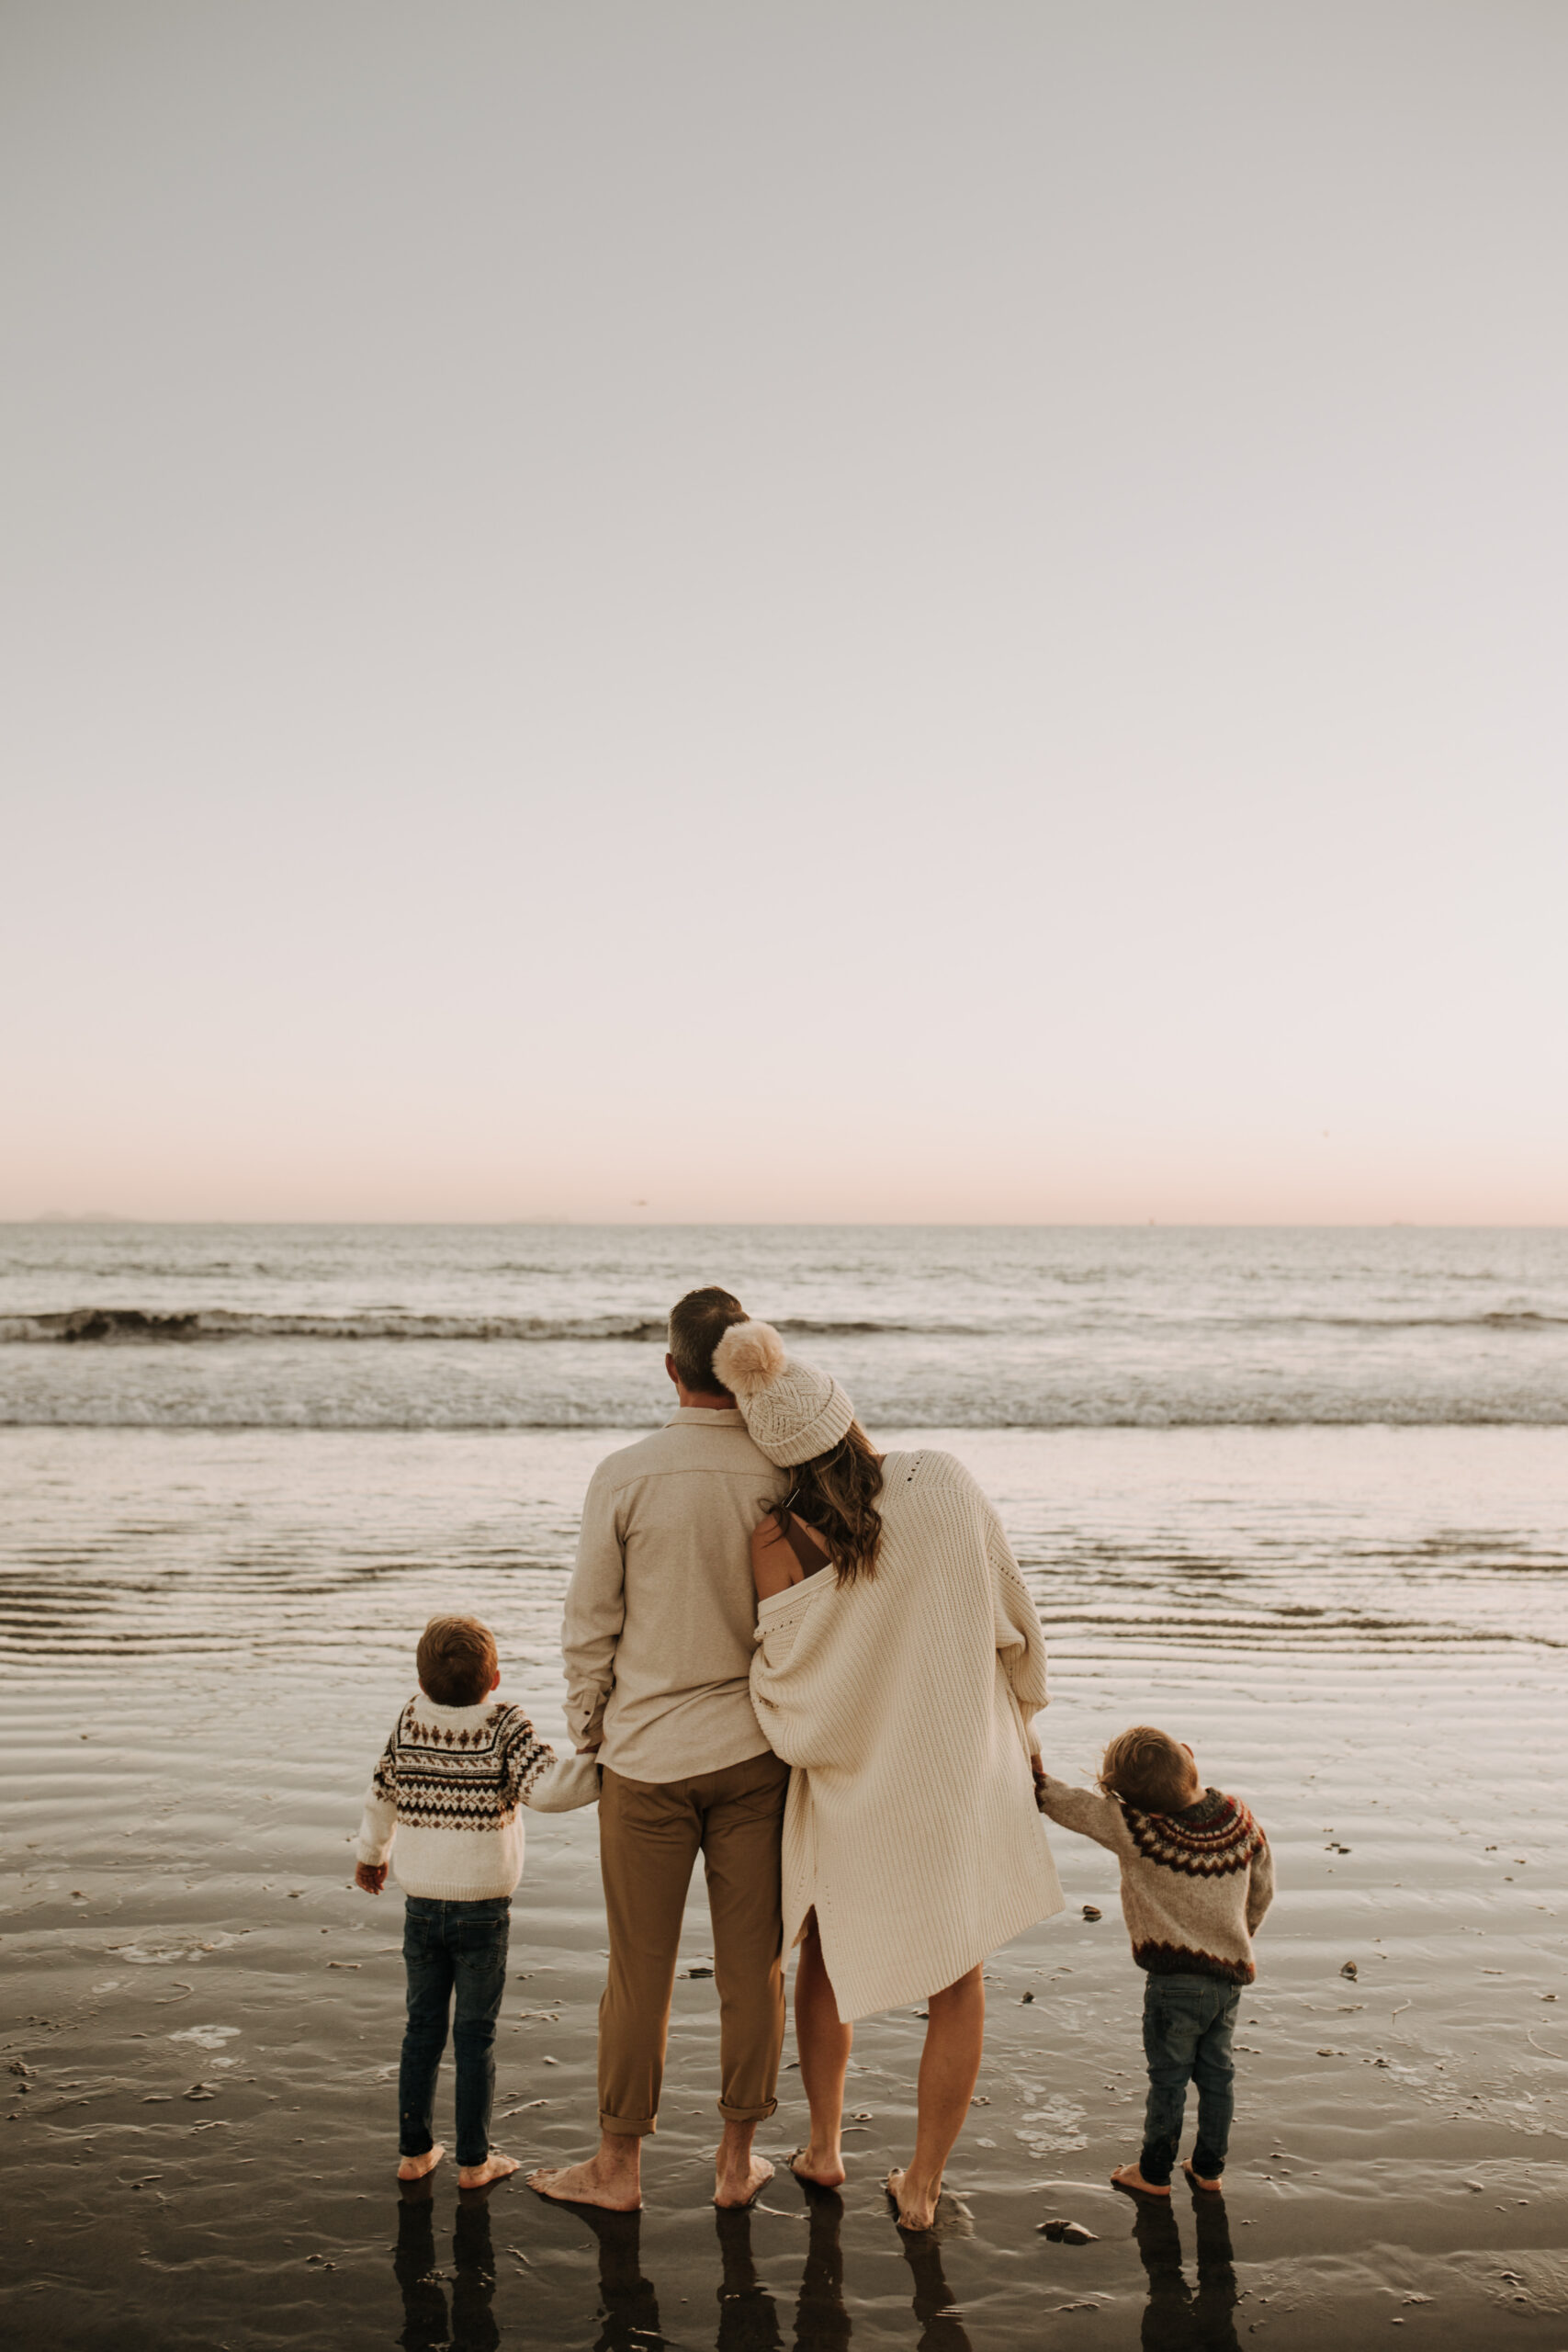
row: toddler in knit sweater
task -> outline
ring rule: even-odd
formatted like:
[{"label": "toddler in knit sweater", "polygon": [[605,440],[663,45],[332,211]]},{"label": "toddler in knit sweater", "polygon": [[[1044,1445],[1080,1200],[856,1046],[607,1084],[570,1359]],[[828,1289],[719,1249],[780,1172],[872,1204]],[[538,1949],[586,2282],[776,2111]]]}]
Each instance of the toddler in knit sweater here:
[{"label": "toddler in knit sweater", "polygon": [[1072,1788],[1035,1767],[1039,1808],[1055,1822],[1107,1846],[1120,1860],[1122,1902],[1135,1963],[1146,1973],[1143,2036],[1150,2082],[1140,2159],[1111,2173],[1113,2184],[1131,2192],[1167,2198],[1180,2141],[1188,2082],[1198,2084],[1198,2134],[1191,2159],[1182,2167],[1197,2188],[1220,2190],[1234,2109],[1232,2038],[1242,1987],[1256,1977],[1250,1939],[1271,1902],[1274,1877],[1268,1842],[1247,1808],[1235,1798],[1204,1787],[1190,1747],[1150,1727],[1138,1726],[1114,1738],[1105,1751],[1097,1792]]},{"label": "toddler in knit sweater", "polygon": [[455,1991],[457,2148],[461,2188],[479,2188],[517,2169],[517,2161],[491,2150],[489,2135],[494,2085],[494,2034],[505,1982],[511,1897],[522,1875],[525,1837],[518,1808],[561,1812],[596,1799],[597,1766],[589,1753],[558,1760],[519,1708],[494,1699],[500,1678],[494,1636],[475,1618],[442,1617],[430,1620],[417,1649],[420,1690],[403,1709],[371,1777],[356,1852],[355,1885],[379,1895],[396,1840],[398,1879],[405,1893],[403,1951],[407,1978],[407,2018],[400,2071],[400,2179],[418,2179],[434,2168],[446,2151],[433,2140],[435,2087]]}]

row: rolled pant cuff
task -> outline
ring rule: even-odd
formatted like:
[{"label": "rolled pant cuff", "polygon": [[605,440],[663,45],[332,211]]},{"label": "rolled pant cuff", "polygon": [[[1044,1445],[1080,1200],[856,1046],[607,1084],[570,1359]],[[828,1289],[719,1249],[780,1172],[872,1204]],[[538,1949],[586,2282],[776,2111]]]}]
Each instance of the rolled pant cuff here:
[{"label": "rolled pant cuff", "polygon": [[768,2120],[776,2112],[777,2103],[776,2098],[761,2105],[743,2108],[729,2104],[721,2099],[717,2104],[720,2115],[727,2122],[753,2123]]},{"label": "rolled pant cuff", "polygon": [[641,2137],[654,2133],[657,2129],[657,2118],[631,2119],[617,2118],[601,2110],[599,2120],[602,2132],[617,2136]]}]

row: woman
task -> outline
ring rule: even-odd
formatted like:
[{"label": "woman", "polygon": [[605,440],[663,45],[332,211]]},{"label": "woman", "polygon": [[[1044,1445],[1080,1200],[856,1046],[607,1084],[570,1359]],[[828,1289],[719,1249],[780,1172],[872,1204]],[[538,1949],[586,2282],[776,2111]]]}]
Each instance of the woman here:
[{"label": "woman", "polygon": [[886,2180],[902,2227],[928,2228],[979,2070],[984,2031],[983,1962],[992,1950],[1064,1905],[1032,1792],[1031,1716],[1047,1701],[1042,1629],[995,1510],[953,1456],[935,1451],[877,1455],[855,1419],[850,1399],[829,1375],[790,1359],[771,1326],[746,1322],[725,1333],[713,1362],[762,1453],[795,1472],[795,1487],[752,1537],[760,1613],[750,1691],[764,1733],[793,1770],[783,1838],[785,1946],[800,1943],[795,2017],[802,2081],[811,2107],[811,2143],[791,2163],[799,2177],[833,2188],[845,2178],[839,2137],[854,2019],[917,2002],[929,2007],[913,2161]]}]

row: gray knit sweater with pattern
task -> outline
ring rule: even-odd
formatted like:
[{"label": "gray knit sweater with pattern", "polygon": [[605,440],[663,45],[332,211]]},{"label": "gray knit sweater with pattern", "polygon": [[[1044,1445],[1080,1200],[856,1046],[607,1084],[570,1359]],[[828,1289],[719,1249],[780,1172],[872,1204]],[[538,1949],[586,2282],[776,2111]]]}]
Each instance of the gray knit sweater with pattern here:
[{"label": "gray knit sweater with pattern", "polygon": [[1116,1854],[1120,1861],[1122,1905],[1136,1965],[1153,1973],[1195,1973],[1248,1984],[1256,1975],[1251,1940],[1273,1897],[1273,1869],[1268,1841],[1247,1807],[1235,1797],[1209,1788],[1193,1805],[1175,1814],[1146,1813],[1096,1791],[1075,1788],[1045,1774],[1037,1792],[1042,1811],[1061,1826],[1091,1838]]}]

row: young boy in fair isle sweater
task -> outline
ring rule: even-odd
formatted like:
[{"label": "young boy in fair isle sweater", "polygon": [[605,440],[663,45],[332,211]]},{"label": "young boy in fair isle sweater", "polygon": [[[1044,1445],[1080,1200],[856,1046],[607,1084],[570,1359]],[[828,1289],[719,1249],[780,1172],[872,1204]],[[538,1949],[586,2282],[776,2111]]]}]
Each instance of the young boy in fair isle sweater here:
[{"label": "young boy in fair isle sweater", "polygon": [[1189,1747],[1155,1729],[1139,1725],[1113,1738],[1104,1753],[1097,1793],[1059,1782],[1036,1763],[1037,1799],[1049,1818],[1109,1848],[1120,1860],[1122,1904],[1136,1964],[1146,1972],[1143,2036],[1150,2082],[1141,2158],[1112,2172],[1112,2183],[1128,2191],[1167,2199],[1179,2143],[1189,2080],[1198,2086],[1198,2134],[1191,2159],[1182,2168],[1197,2188],[1220,2191],[1234,2109],[1232,2041],[1241,1988],[1256,1977],[1250,1940],[1273,1897],[1272,1864],[1267,1839],[1240,1800],[1204,1786]]},{"label": "young boy in fair isle sweater", "polygon": [[518,1807],[561,1812],[597,1799],[598,1770],[591,1753],[558,1760],[520,1709],[493,1698],[500,1682],[496,1645],[488,1628],[472,1617],[431,1619],[417,1647],[420,1690],[403,1709],[376,1768],[367,1797],[356,1855],[355,1885],[379,1895],[396,1840],[398,1878],[406,1894],[403,1945],[407,1979],[407,2017],[399,2082],[400,2179],[417,2179],[435,2168],[446,2150],[433,2140],[434,2093],[454,1990],[457,2146],[460,2188],[479,2188],[516,2171],[518,2161],[491,2150],[489,2133],[494,2086],[494,2034],[505,1982],[511,1897],[523,1874],[524,1832]]}]

